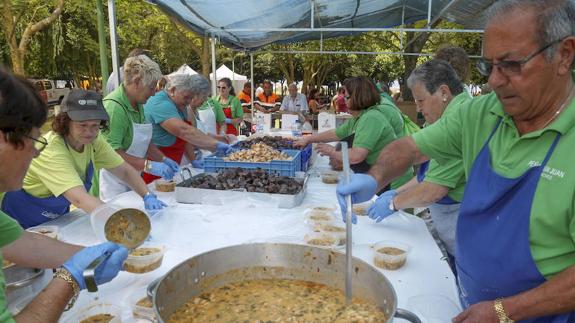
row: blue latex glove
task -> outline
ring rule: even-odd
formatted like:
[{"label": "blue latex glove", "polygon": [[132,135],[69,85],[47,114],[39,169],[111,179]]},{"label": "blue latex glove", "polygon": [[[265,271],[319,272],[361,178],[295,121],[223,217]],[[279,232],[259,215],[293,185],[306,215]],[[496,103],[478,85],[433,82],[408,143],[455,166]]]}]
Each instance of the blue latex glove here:
[{"label": "blue latex glove", "polygon": [[162,162],[170,167],[174,173],[180,172],[179,171],[180,169],[178,163],[177,163],[173,160],[167,157],[164,157],[162,161]]},{"label": "blue latex glove", "polygon": [[218,142],[216,146],[216,155],[224,155],[226,156],[232,153],[237,150],[238,149],[236,149],[229,145],[221,142]]},{"label": "blue latex glove", "polygon": [[233,122],[234,121],[230,118],[225,118],[225,123],[228,124],[232,124]]},{"label": "blue latex glove", "polygon": [[[365,174],[351,174],[349,184],[344,184],[340,181],[337,186],[336,193],[341,210],[343,220],[345,223],[347,209],[347,205],[344,197],[351,194],[352,203],[361,203],[370,200],[376,192],[378,184],[376,180],[372,176]],[[352,214],[352,223],[357,223],[357,218],[355,214]]]},{"label": "blue latex glove", "polygon": [[368,216],[372,219],[377,221],[375,222],[380,222],[387,217],[395,212],[389,208],[390,203],[393,198],[398,194],[396,190],[388,190],[379,196],[376,201],[372,204],[368,210]]},{"label": "blue latex glove", "polygon": [[174,175],[174,170],[167,164],[163,162],[148,161],[151,165],[149,172],[150,174],[161,177],[167,180],[172,180],[172,179]]},{"label": "blue latex glove", "polygon": [[95,270],[95,280],[98,286],[110,281],[115,277],[122,268],[124,262],[127,258],[128,254],[128,250],[124,247],[118,244],[110,242],[106,242],[95,246],[87,247],[81,250],[68,259],[63,265],[64,268],[69,271],[82,291],[86,286],[82,274],[85,269],[98,257],[107,252],[111,253],[110,257],[101,263]]},{"label": "blue latex glove", "polygon": [[203,169],[204,165],[204,161],[202,159],[196,160],[198,159],[194,160],[191,163],[193,167],[194,168],[198,168]]},{"label": "blue latex glove", "polygon": [[148,213],[153,214],[167,206],[168,205],[158,199],[156,195],[149,193],[145,195],[144,194],[143,201],[144,199],[145,208]]}]

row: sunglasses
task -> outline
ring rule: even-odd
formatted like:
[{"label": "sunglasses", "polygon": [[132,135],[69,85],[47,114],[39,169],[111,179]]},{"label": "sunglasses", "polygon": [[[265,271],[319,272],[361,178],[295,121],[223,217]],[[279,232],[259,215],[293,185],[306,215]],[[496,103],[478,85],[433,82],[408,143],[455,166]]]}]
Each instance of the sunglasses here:
[{"label": "sunglasses", "polygon": [[555,44],[561,42],[566,38],[562,38],[552,42],[542,47],[526,57],[520,60],[503,60],[498,63],[492,63],[494,61],[483,58],[481,58],[477,61],[476,66],[479,72],[484,76],[488,76],[492,73],[493,67],[497,67],[501,73],[508,77],[517,75],[521,74],[522,66],[541,53],[547,49]]},{"label": "sunglasses", "polygon": [[217,86],[218,89],[227,89],[227,87],[225,86]]}]

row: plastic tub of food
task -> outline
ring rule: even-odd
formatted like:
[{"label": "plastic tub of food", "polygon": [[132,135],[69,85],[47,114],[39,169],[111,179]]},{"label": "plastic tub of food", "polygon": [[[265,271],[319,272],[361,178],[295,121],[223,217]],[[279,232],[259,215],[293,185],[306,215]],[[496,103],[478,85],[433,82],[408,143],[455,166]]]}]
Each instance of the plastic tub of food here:
[{"label": "plastic tub of food", "polygon": [[326,184],[337,184],[339,180],[339,172],[330,170],[326,170],[321,173],[322,182]]},{"label": "plastic tub of food", "polygon": [[122,309],[114,305],[98,302],[97,302],[79,310],[77,313],[76,318],[74,318],[69,322],[90,323],[121,323]]},{"label": "plastic tub of food", "polygon": [[51,238],[56,239],[58,238],[59,229],[58,226],[47,225],[45,226],[37,226],[26,229],[27,231],[44,235]]},{"label": "plastic tub of food", "polygon": [[142,244],[148,238],[151,228],[151,223],[149,217],[141,210],[130,208],[121,209],[115,205],[107,204],[103,204],[94,209],[90,215],[90,220],[92,228],[96,236],[101,242],[110,241],[119,243],[130,249],[134,248]]},{"label": "plastic tub of food", "polygon": [[359,216],[364,216],[368,215],[368,210],[370,206],[374,203],[372,200],[369,201],[361,203],[357,203],[352,205],[352,209],[353,213]]},{"label": "plastic tub of food", "polygon": [[336,247],[339,243],[339,239],[335,235],[322,232],[310,232],[304,236],[304,241],[309,245],[318,247],[329,248]]},{"label": "plastic tub of food", "polygon": [[311,210],[306,213],[306,222],[313,231],[319,231],[320,226],[333,223],[335,218],[333,212],[327,211],[323,211]]},{"label": "plastic tub of food", "polygon": [[147,294],[147,287],[136,289],[128,298],[128,302],[131,308],[133,317],[137,319],[143,319],[155,322],[156,318],[154,313],[152,300]]},{"label": "plastic tub of food", "polygon": [[155,270],[161,266],[165,250],[164,245],[144,244],[144,245],[131,251],[127,259],[124,264],[124,270],[128,272],[135,273],[146,273]]},{"label": "plastic tub of food", "polygon": [[345,245],[346,243],[347,236],[346,235],[346,227],[338,224],[333,223],[329,223],[319,226],[319,228],[320,232],[324,232],[324,233],[332,235],[338,239],[338,245]]},{"label": "plastic tub of food", "polygon": [[388,240],[384,241],[381,241],[377,243],[372,247],[374,252],[374,262],[375,266],[383,269],[394,270],[398,269],[405,265],[407,257],[411,250],[411,246],[407,244],[397,241]]},{"label": "plastic tub of food", "polygon": [[315,206],[310,209],[312,211],[330,212],[334,212],[336,209],[336,207],[332,205],[317,205],[319,206]]},{"label": "plastic tub of food", "polygon": [[154,181],[154,183],[156,191],[161,192],[171,192],[175,191],[175,189],[176,183],[173,181],[169,181],[162,179],[158,179]]}]

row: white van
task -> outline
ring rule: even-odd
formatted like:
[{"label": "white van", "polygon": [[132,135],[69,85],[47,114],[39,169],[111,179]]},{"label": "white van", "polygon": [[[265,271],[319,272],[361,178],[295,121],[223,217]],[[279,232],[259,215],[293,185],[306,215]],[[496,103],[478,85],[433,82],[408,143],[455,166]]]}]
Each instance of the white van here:
[{"label": "white van", "polygon": [[75,85],[74,81],[70,80],[59,80],[37,79],[31,79],[34,85],[39,92],[44,101],[48,105],[59,105],[65,96]]}]

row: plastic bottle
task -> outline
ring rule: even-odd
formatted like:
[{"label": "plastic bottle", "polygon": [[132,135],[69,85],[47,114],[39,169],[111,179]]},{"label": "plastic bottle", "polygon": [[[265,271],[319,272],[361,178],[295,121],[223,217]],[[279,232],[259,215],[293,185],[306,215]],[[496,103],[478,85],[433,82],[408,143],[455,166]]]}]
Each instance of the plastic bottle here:
[{"label": "plastic bottle", "polygon": [[292,126],[292,133],[293,137],[301,137],[302,135],[302,126],[300,121],[298,120],[296,120]]},{"label": "plastic bottle", "polygon": [[257,115],[256,126],[256,133],[259,134],[263,134],[264,130],[264,119],[263,115]]}]

